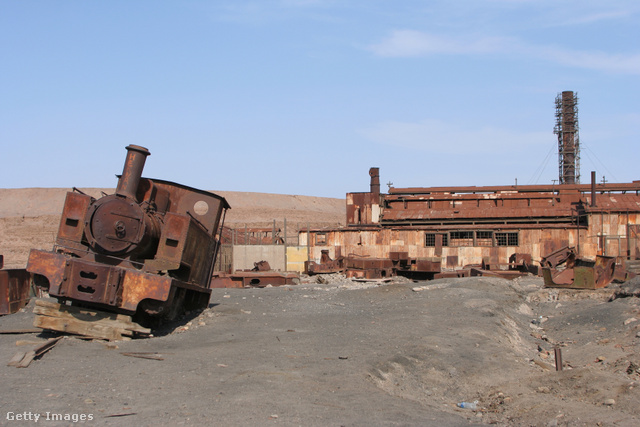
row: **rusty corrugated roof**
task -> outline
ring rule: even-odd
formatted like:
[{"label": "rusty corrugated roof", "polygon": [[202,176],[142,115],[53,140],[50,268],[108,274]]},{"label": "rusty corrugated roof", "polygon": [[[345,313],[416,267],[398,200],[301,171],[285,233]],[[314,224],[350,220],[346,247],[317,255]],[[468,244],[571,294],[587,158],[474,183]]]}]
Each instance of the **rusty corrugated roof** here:
[{"label": "rusty corrugated roof", "polygon": [[587,202],[585,208],[585,212],[604,212],[608,211],[625,212],[627,211],[632,212],[640,212],[640,196],[635,194],[596,194],[596,207],[590,207],[591,197],[587,197]]}]

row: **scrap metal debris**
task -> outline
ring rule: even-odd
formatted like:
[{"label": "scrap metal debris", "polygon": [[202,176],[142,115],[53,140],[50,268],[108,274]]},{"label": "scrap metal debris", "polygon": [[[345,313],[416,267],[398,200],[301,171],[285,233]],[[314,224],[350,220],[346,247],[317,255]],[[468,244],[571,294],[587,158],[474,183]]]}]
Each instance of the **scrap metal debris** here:
[{"label": "scrap metal debris", "polygon": [[589,289],[593,290],[605,287],[612,282],[616,274],[616,270],[617,266],[615,257],[597,256],[595,261],[583,258],[573,257],[568,257],[566,261],[568,266],[563,270],[558,270],[554,268],[544,267],[542,269],[544,281],[546,287],[582,289]]},{"label": "scrap metal debris", "polygon": [[121,352],[120,354],[125,356],[145,359],[162,361],[164,358],[161,354],[153,352]]},{"label": "scrap metal debris", "polygon": [[268,262],[264,260],[254,263],[254,268],[250,270],[237,270],[233,273],[226,273],[218,272],[213,274],[211,279],[210,288],[263,288],[269,286],[274,286],[295,285],[299,283],[300,274],[293,272],[283,272],[272,270]]},{"label": "scrap metal debris", "polygon": [[31,275],[24,269],[2,269],[4,260],[2,255],[0,255],[0,315],[12,314],[16,312],[27,305],[30,299],[30,295]]}]

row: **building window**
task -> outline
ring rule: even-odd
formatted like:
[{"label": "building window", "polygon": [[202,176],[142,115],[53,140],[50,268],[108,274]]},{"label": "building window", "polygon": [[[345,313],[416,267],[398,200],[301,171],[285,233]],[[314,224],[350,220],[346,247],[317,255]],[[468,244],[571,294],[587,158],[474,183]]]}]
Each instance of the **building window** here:
[{"label": "building window", "polygon": [[491,231],[476,231],[476,246],[485,247],[492,247],[493,245],[493,232]]},{"label": "building window", "polygon": [[451,231],[449,235],[451,246],[474,246],[474,231]]},{"label": "building window", "polygon": [[435,247],[436,245],[436,234],[434,233],[426,233],[425,236],[425,246],[428,247]]},{"label": "building window", "polygon": [[316,235],[316,245],[326,245],[326,241],[327,241],[325,233],[319,233],[317,234]]},{"label": "building window", "polygon": [[518,232],[495,232],[496,244],[498,246],[519,246]]},{"label": "building window", "polygon": [[446,234],[434,233],[426,233],[425,236],[425,246],[428,247],[436,247],[437,237],[438,235],[442,236],[442,245],[443,247],[448,246],[448,235]]},{"label": "building window", "polygon": [[497,232],[485,230],[480,230],[476,231],[470,230],[460,230],[458,231],[450,231],[447,233],[425,233],[425,247],[436,247],[437,243],[437,236],[442,235],[442,246],[445,247],[449,246],[454,247],[482,247],[505,246],[519,246],[519,232]]}]

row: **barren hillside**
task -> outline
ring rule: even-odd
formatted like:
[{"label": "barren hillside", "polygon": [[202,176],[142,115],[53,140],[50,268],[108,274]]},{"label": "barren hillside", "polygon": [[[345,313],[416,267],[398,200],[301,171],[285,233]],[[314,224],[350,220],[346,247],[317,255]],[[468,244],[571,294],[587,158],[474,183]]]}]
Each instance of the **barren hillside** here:
[{"label": "barren hillside", "polygon": [[[27,188],[25,189],[0,189],[0,254],[4,254],[5,268],[24,268],[31,248],[51,249],[55,239],[60,215],[68,189],[56,188]],[[241,192],[212,191],[226,198],[231,207],[226,216],[225,225],[235,228],[272,226],[274,219],[278,227],[282,227],[285,218],[287,222],[287,235],[295,235],[300,227],[312,226],[319,227],[340,225],[345,223],[345,200],[319,197]],[[82,192],[99,198],[102,193],[112,194],[114,189],[80,188]]]}]

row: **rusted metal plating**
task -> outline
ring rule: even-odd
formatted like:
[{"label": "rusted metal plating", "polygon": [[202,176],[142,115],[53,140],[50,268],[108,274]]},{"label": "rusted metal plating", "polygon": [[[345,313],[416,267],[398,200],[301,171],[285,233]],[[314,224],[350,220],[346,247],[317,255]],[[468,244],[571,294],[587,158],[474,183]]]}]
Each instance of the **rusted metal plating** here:
[{"label": "rusted metal plating", "polygon": [[294,285],[299,283],[299,274],[292,272],[282,272],[272,270],[268,262],[264,260],[254,263],[254,268],[250,270],[238,270],[234,273],[214,273],[211,280],[210,288],[238,288],[253,287],[262,288],[268,286],[273,286]]},{"label": "rusted metal plating", "polygon": [[[31,275],[24,269],[4,269],[0,271],[0,315],[12,314],[26,306],[30,298],[30,293]],[[2,264],[0,255],[0,268],[2,268]]]},{"label": "rusted metal plating", "polygon": [[546,287],[585,289],[594,289],[603,288],[612,282],[616,274],[616,261],[615,257],[597,256],[595,261],[579,258],[576,259],[574,265],[570,266],[568,265],[566,269],[559,271],[547,267],[543,267],[543,276]]},{"label": "rusted metal plating", "polygon": [[305,261],[305,272],[310,275],[319,274],[335,273],[344,272],[346,268],[345,265],[345,258],[341,256],[336,258],[335,260],[331,259],[329,254],[329,250],[321,250],[321,258],[319,264],[314,261]]}]

